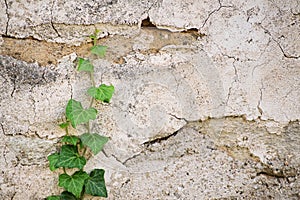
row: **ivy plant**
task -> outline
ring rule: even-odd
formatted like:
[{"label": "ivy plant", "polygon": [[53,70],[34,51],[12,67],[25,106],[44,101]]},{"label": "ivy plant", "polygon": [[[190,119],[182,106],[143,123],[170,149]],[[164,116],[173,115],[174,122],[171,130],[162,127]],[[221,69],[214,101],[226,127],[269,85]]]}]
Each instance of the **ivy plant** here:
[{"label": "ivy plant", "polygon": [[[83,170],[88,160],[87,149],[95,155],[100,152],[108,141],[107,137],[91,132],[90,123],[91,120],[95,120],[97,116],[97,110],[92,107],[94,101],[109,103],[114,92],[114,85],[109,85],[101,84],[97,87],[94,80],[94,66],[90,60],[85,58],[78,58],[77,70],[90,73],[92,85],[87,91],[87,93],[91,99],[89,107],[85,108],[80,101],[73,99],[69,100],[66,107],[66,121],[58,125],[67,132],[60,140],[60,148],[58,152],[53,153],[47,157],[49,162],[49,167],[51,171],[61,168],[63,172],[59,176],[57,185],[65,189],[60,195],[47,196],[47,200],[82,200],[85,194],[93,195],[94,196],[107,197],[107,193],[104,176],[105,171],[102,169],[94,169],[89,173]],[[99,31],[97,29],[94,34],[89,37],[93,40],[93,46],[91,49],[91,54],[94,54],[99,57],[103,57],[105,55],[107,46],[97,45],[97,35]],[[88,131],[78,136],[69,134],[69,128],[75,128],[75,130],[79,124],[85,124]]]}]

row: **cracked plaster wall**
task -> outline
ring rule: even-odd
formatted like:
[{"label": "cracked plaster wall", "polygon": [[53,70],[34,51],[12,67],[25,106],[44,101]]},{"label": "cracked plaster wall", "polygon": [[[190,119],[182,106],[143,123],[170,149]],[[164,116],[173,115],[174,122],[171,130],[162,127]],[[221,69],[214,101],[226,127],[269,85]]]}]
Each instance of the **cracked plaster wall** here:
[{"label": "cracked plaster wall", "polygon": [[[76,73],[74,62],[78,56],[86,56],[91,45],[87,37],[97,28],[102,31],[99,42],[110,47],[106,58],[94,60],[96,81],[115,85],[116,92],[110,105],[95,104],[100,114],[93,126],[93,131],[109,136],[111,140],[105,148],[106,156],[102,154],[91,160],[87,168],[105,167],[110,199],[299,199],[300,138],[299,115],[300,57],[300,4],[298,0],[283,1],[254,0],[248,1],[170,1],[166,0],[140,1],[107,0],[103,1],[19,1],[1,0],[0,5],[0,83],[0,118],[1,156],[0,199],[40,199],[59,190],[56,185],[57,175],[47,169],[46,156],[55,150],[58,139],[64,134],[57,126],[63,117],[65,104],[71,96],[87,105],[88,101],[83,93],[89,86],[88,75]],[[148,27],[142,21],[148,18],[152,25]]]}]

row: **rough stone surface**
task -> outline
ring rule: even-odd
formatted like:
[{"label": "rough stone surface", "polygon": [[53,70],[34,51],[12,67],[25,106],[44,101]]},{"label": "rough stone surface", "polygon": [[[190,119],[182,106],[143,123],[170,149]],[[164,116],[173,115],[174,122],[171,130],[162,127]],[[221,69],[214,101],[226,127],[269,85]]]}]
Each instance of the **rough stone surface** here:
[{"label": "rough stone surface", "polygon": [[[90,86],[88,74],[76,72],[76,57],[89,57],[89,49],[92,45],[88,37],[96,28],[101,30],[99,43],[109,46],[106,57],[102,60],[91,57],[95,66],[95,78],[97,83],[114,84],[116,91],[110,104],[94,104],[99,111],[98,119],[92,123],[92,131],[111,137],[103,152],[89,160],[86,170],[97,167],[106,169],[106,180],[110,199],[300,199],[300,162],[299,158],[300,128],[299,120],[300,110],[300,77],[300,5],[297,0],[281,1],[256,0],[246,1],[171,1],[167,0],[129,1],[118,0],[94,1],[21,1],[1,0],[0,5],[0,155],[0,199],[42,199],[51,194],[57,194],[61,189],[57,187],[58,172],[53,173],[48,169],[46,157],[57,149],[57,140],[65,133],[56,125],[63,121],[66,102],[71,98],[82,101],[86,107],[90,102],[84,91]],[[81,134],[86,128],[81,125],[78,131],[70,130],[74,134]],[[101,199],[87,196],[86,199]]]}]

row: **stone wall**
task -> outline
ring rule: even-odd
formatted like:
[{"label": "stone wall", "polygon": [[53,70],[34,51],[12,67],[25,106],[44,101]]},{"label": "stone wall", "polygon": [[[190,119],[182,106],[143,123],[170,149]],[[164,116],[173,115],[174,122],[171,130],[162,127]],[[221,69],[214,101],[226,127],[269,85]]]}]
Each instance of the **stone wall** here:
[{"label": "stone wall", "polygon": [[[101,1],[15,0],[0,0],[0,7],[0,119],[0,171],[0,199],[42,199],[61,190],[57,185],[58,172],[53,174],[48,168],[47,156],[56,150],[59,138],[65,133],[56,125],[63,120],[65,107],[68,99],[73,98],[89,104],[84,92],[89,85],[88,74],[76,73],[76,57],[86,57],[92,44],[88,36],[99,28],[99,43],[108,46],[106,58],[94,60],[96,83],[114,84],[116,91],[110,104],[95,104],[100,114],[93,126],[92,131],[111,137],[105,148],[106,156],[102,153],[91,159],[86,169],[100,167],[106,170],[106,180],[110,199],[299,199],[300,181],[300,103],[300,4],[298,0],[252,0],[248,1],[232,0],[193,1],[189,0],[145,0],[141,1],[109,0]],[[101,199],[86,196],[86,199]]]}]

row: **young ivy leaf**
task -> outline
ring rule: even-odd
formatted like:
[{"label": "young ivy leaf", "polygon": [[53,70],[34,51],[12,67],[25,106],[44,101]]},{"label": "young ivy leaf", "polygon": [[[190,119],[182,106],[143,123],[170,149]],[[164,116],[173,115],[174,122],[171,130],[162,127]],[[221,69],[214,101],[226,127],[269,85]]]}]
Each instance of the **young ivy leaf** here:
[{"label": "young ivy leaf", "polygon": [[82,171],[77,171],[71,176],[70,176],[67,174],[61,174],[59,177],[59,186],[64,188],[69,192],[75,195],[75,197],[79,198],[83,189],[84,184],[85,180],[89,178],[89,176],[86,172]]},{"label": "young ivy leaf", "polygon": [[70,99],[67,105],[66,110],[66,115],[67,117],[70,121],[73,127],[76,128],[77,125],[80,124],[88,122],[89,120],[93,120],[96,119],[97,111],[97,110],[93,108],[83,109],[83,108],[80,102],[76,101],[77,100]]},{"label": "young ivy leaf", "polygon": [[95,133],[85,133],[81,135],[80,138],[83,144],[84,145],[90,148],[94,155],[98,154],[103,148],[104,144],[108,142],[108,138],[103,136],[101,136]]},{"label": "young ivy leaf", "polygon": [[58,153],[54,153],[50,155],[47,157],[47,158],[49,162],[49,167],[51,171],[53,171],[57,169],[59,167],[56,167],[56,163],[57,163],[59,158],[59,154]]},{"label": "young ivy leaf", "polygon": [[90,178],[88,179],[87,180],[85,184],[85,191],[86,193],[94,196],[107,197],[107,192],[105,184],[104,176],[104,172],[106,172],[102,169],[94,169],[90,174]]},{"label": "young ivy leaf", "polygon": [[64,136],[61,141],[62,142],[63,142],[74,145],[75,147],[77,143],[81,141],[80,140],[77,136]]},{"label": "young ivy leaf", "polygon": [[78,151],[76,146],[70,145],[63,145],[61,149],[57,163],[56,162],[55,167],[75,168],[82,169],[86,163],[86,159],[78,154]]},{"label": "young ivy leaf", "polygon": [[107,46],[98,45],[94,45],[91,49],[91,53],[92,53],[102,58],[103,56],[104,58],[107,48]]},{"label": "young ivy leaf", "polygon": [[92,72],[94,71],[94,67],[90,61],[86,59],[82,58],[79,58],[78,61],[78,66],[77,70],[79,71],[83,71]]},{"label": "young ivy leaf", "polygon": [[92,87],[88,89],[88,94],[94,98],[101,101],[108,103],[109,103],[110,99],[111,99],[114,92],[114,86],[112,85],[109,86],[104,84],[102,84],[98,87]]}]

